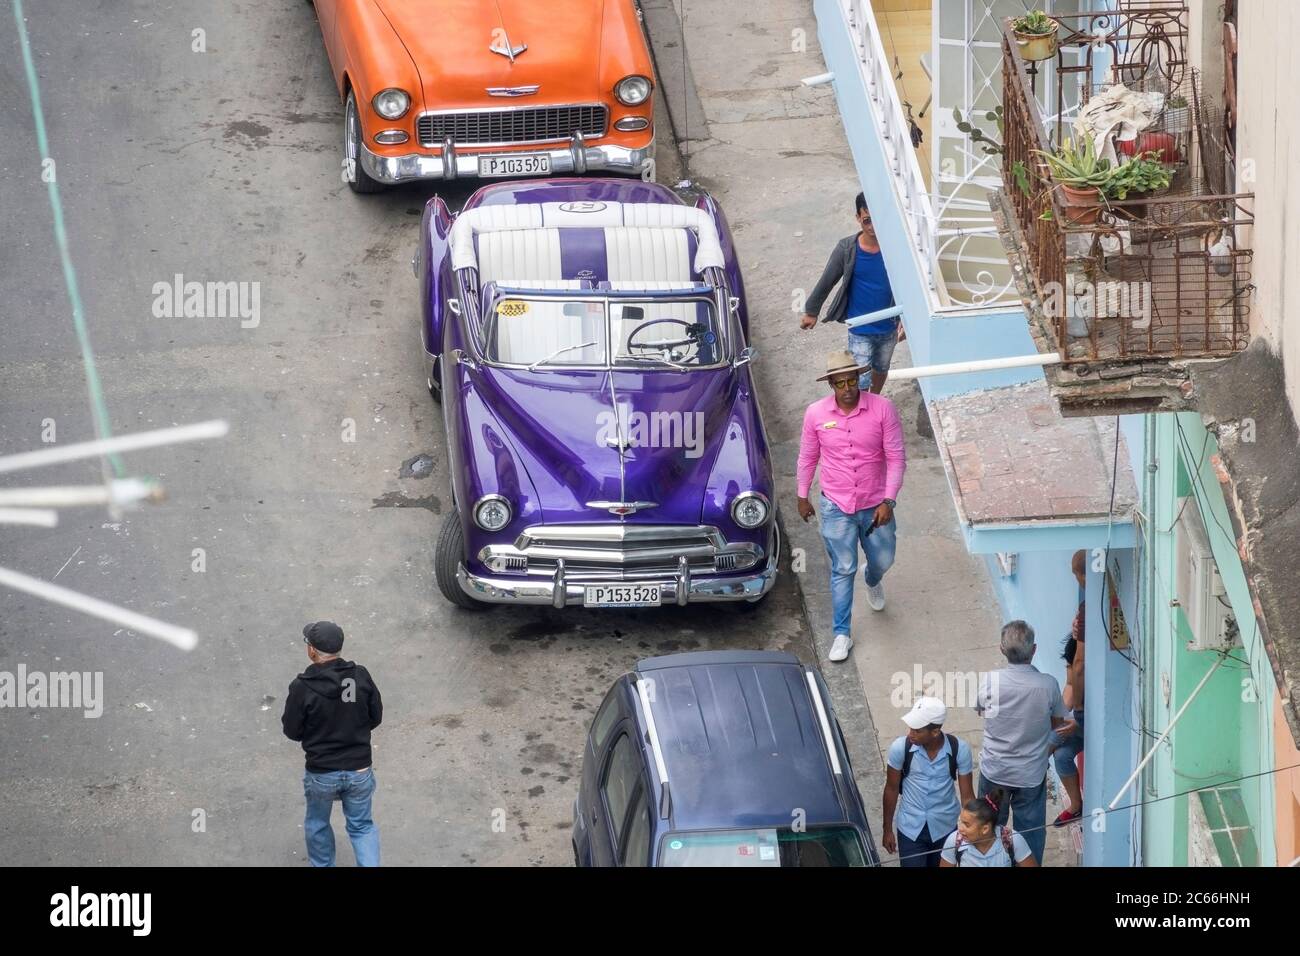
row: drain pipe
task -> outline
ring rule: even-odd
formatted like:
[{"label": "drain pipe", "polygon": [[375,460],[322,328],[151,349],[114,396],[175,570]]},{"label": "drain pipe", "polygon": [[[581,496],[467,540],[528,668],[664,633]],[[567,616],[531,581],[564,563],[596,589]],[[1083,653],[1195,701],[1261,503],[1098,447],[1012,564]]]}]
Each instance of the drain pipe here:
[{"label": "drain pipe", "polygon": [[1109,804],[1108,810],[1115,810],[1119,802],[1139,776],[1148,763],[1152,760],[1161,744],[1166,740],[1179,720],[1212,676],[1228,659],[1225,653],[1205,675],[1174,716],[1169,724],[1149,750]]}]

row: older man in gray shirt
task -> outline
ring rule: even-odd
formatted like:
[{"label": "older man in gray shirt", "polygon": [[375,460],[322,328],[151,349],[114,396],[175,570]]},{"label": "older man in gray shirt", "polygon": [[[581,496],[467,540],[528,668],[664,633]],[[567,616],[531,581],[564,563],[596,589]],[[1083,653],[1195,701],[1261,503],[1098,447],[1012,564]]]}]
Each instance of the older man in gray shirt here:
[{"label": "older man in gray shirt", "polygon": [[1040,866],[1045,846],[1046,802],[1046,772],[1057,729],[1066,736],[1074,731],[1056,678],[1038,671],[1031,663],[1036,649],[1034,630],[1025,621],[1015,620],[1002,627],[1000,646],[1009,666],[987,675],[982,682],[975,710],[986,719],[980,762],[978,795],[984,797],[996,788],[1004,791],[997,824],[1003,826],[1011,815],[1015,830],[1023,835]]}]

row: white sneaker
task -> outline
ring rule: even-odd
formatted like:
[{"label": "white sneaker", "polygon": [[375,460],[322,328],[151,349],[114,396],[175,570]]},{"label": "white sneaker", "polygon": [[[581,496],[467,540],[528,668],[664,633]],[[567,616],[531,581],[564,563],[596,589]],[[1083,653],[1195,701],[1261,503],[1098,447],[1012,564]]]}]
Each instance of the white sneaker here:
[{"label": "white sneaker", "polygon": [[840,662],[845,661],[853,647],[853,640],[847,635],[841,634],[835,636],[833,644],[828,656],[830,661],[835,662]]},{"label": "white sneaker", "polygon": [[883,581],[874,586],[867,586],[867,594],[868,602],[871,608],[876,611],[880,611],[884,609],[885,605],[885,597],[883,587]]}]

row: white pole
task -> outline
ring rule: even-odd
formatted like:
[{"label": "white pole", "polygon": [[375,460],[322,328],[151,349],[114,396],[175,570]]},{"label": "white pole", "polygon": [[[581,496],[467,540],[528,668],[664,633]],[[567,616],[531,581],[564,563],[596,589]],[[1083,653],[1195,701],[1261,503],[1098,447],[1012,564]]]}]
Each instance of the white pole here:
[{"label": "white pole", "polygon": [[104,455],[166,445],[174,443],[222,437],[228,433],[229,427],[226,421],[216,420],[202,423],[156,430],[0,457],[0,473],[4,473]]},{"label": "white pole", "polygon": [[0,506],[37,507],[70,507],[105,504],[130,505],[146,499],[161,500],[163,488],[155,483],[133,478],[112,480],[109,486],[64,486],[8,489],[0,489]]},{"label": "white pole", "polygon": [[1209,679],[1228,658],[1225,654],[1205,675],[1177,712],[1166,729],[1159,737],[1109,804],[1108,810],[1114,810],[1121,799],[1138,777],[1143,769],[1154,756],[1157,750],[1169,735],[1180,718],[1205,685]]},{"label": "white pole", "polygon": [[197,634],[193,631],[165,623],[51,583],[0,567],[0,586],[6,586],[119,625],[131,630],[159,638],[185,651],[193,650],[197,643]]},{"label": "white pole", "polygon": [[821,74],[805,78],[800,82],[807,87],[814,87],[824,85],[832,82],[834,78],[834,72],[828,72]]},{"label": "white pole", "polygon": [[883,320],[901,315],[903,307],[896,305],[860,316],[848,318],[845,324],[850,328]]},{"label": "white pole", "polygon": [[1063,360],[1058,352],[1033,355],[968,361],[902,369],[890,369],[889,380],[907,380],[924,377],[959,374],[1017,368],[1058,364]]},{"label": "white pole", "polygon": [[28,525],[52,528],[58,525],[58,515],[56,511],[47,509],[25,508],[0,508],[0,524]]}]

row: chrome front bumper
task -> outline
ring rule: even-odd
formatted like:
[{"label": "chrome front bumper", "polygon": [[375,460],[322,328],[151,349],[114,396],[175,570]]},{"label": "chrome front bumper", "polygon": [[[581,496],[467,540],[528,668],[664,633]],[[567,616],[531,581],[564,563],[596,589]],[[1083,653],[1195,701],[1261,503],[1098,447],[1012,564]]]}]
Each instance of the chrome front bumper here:
[{"label": "chrome front bumper", "polygon": [[[660,585],[660,605],[732,601],[757,601],[773,587],[778,570],[781,543],[779,530],[774,527],[771,549],[764,567],[752,573],[727,576],[693,574],[684,558],[675,573],[652,577],[639,575],[626,583]],[[473,599],[487,603],[549,605],[558,608],[583,605],[587,586],[617,584],[604,576],[585,577],[579,572],[566,573],[562,561],[553,577],[541,579],[503,575],[472,575],[462,562],[457,568],[457,579],[463,591]]]},{"label": "chrome front bumper", "polygon": [[[479,155],[511,155],[495,151],[486,152],[470,147],[460,149],[444,146],[442,154],[415,153],[392,157],[377,155],[361,143],[360,148],[360,162],[363,169],[373,180],[390,185],[422,179],[449,180],[462,178],[477,179]],[[587,146],[579,138],[566,145],[533,150],[521,149],[512,152],[548,155],[551,168],[548,173],[535,175],[580,174],[591,172],[609,172],[632,175],[640,175],[646,160],[653,156],[654,148],[653,138],[645,147],[635,149],[611,145]],[[452,160],[449,164],[445,158],[449,151]]]}]

